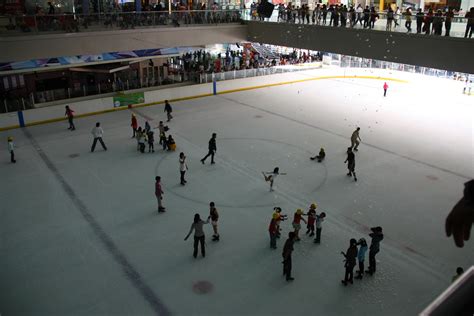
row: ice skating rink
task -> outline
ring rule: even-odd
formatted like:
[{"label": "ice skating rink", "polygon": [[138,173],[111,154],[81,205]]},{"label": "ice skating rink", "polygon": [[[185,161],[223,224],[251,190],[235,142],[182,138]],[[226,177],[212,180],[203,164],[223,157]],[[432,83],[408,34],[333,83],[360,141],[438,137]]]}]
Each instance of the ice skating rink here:
[{"label": "ice skating rink", "polygon": [[[172,103],[175,118],[168,125],[178,147],[177,152],[163,152],[156,142],[156,153],[138,153],[131,131],[129,110],[77,119],[75,132],[67,130],[67,121],[2,132],[1,173],[0,314],[6,315],[415,315],[449,285],[457,266],[466,268],[474,262],[474,240],[460,250],[444,234],[444,219],[462,194],[463,183],[473,177],[473,119],[474,97],[461,94],[463,84],[455,81],[387,71],[383,76],[404,79],[406,83],[389,81],[388,97],[383,97],[383,80],[355,78],[317,80],[232,93]],[[377,260],[377,273],[346,287],[340,282],[344,275],[342,251],[347,251],[350,238],[367,238],[371,226],[382,226],[385,234]],[[312,202],[318,203],[317,212],[326,211],[327,219],[323,226],[321,245],[316,245],[304,233],[293,254],[293,283],[287,283],[282,275],[281,253],[296,208],[307,210]],[[192,258],[192,238],[184,240],[196,212],[207,218],[209,201],[214,201],[220,214],[220,242],[211,242],[212,226],[205,225],[207,257]],[[362,142],[356,155],[357,184],[346,175],[345,152],[352,132],[359,125]],[[269,248],[268,226],[274,206],[280,206],[290,219],[282,223],[283,234],[276,251]],[[165,118],[162,105],[134,109],[141,127],[147,118],[154,127]],[[97,120],[101,122],[108,151],[102,151],[100,145],[90,154],[91,130]],[[202,165],[199,160],[207,153],[207,143],[213,131],[217,133],[216,165]],[[163,177],[165,214],[158,214],[154,190],[155,175]],[[277,167],[288,175],[277,177],[273,193],[260,173]],[[187,186],[179,185],[178,155],[182,150],[187,156]],[[16,142],[17,165],[10,164],[5,140],[10,134]],[[319,70],[280,75],[286,80],[297,80],[319,76]],[[320,164],[310,159],[322,146],[326,151],[326,160]],[[359,70],[347,70],[348,74],[360,74]]]}]

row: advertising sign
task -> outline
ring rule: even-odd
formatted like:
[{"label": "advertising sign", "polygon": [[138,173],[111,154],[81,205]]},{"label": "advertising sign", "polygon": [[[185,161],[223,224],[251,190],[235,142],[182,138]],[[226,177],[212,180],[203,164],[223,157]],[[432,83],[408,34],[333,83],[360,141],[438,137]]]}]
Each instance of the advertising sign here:
[{"label": "advertising sign", "polygon": [[144,92],[138,92],[136,93],[121,94],[117,96],[114,96],[113,99],[114,107],[126,106],[131,105],[145,103]]}]

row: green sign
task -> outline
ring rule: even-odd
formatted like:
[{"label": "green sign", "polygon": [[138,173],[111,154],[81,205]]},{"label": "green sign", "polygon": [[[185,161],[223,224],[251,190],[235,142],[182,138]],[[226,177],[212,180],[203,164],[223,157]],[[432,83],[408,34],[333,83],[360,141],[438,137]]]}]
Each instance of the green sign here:
[{"label": "green sign", "polygon": [[145,92],[138,92],[136,93],[122,94],[113,97],[113,101],[114,107],[126,106],[136,104],[140,104],[145,102],[144,93]]}]

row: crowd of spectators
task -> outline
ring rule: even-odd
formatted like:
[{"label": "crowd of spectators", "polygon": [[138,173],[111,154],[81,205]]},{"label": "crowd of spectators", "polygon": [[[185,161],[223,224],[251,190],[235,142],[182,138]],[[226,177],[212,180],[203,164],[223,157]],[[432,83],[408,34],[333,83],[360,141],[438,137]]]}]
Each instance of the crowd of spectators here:
[{"label": "crowd of spectators", "polygon": [[[443,25],[445,29],[445,36],[450,36],[451,27],[454,19],[460,16],[451,8],[447,8],[443,11],[439,9],[436,11],[430,8],[426,13],[419,8],[415,14],[410,7],[406,8],[403,12],[398,6],[394,10],[391,6],[385,12],[377,12],[375,7],[363,6],[359,4],[357,7],[340,4],[328,5],[318,3],[312,11],[306,3],[301,6],[295,6],[290,3],[287,5],[279,4],[277,8],[278,15],[276,20],[291,23],[324,25],[336,27],[359,27],[371,29],[375,28],[375,23],[383,16],[386,20],[385,31],[391,31],[402,24],[402,18],[405,22],[405,26],[407,33],[412,32],[412,21],[416,21],[416,33],[421,33],[438,35],[442,35]],[[474,6],[464,16],[466,20],[466,28],[464,37],[472,38],[472,33],[474,26]],[[264,17],[259,13],[264,11],[259,9],[260,4],[253,3],[250,8],[251,16],[254,19],[259,19],[263,21]]]}]

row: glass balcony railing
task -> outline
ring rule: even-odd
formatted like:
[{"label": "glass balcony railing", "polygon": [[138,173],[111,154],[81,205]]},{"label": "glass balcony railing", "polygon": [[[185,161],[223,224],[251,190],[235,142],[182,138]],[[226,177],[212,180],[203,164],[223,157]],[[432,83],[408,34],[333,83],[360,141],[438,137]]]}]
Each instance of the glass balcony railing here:
[{"label": "glass balcony railing", "polygon": [[0,16],[0,35],[7,35],[33,34],[56,33],[65,33],[95,31],[118,30],[141,28],[148,28],[165,26],[170,27],[175,27],[191,25],[212,25],[230,23],[236,23],[241,21],[241,10],[213,10],[199,11],[194,11],[159,11],[106,13],[85,15],[77,14],[35,15],[18,15]]},{"label": "glass balcony railing", "polygon": [[455,16],[448,21],[445,16],[433,16],[425,19],[426,13],[421,21],[417,21],[416,12],[413,12],[409,19],[405,14],[394,15],[394,19],[387,19],[387,12],[378,12],[369,16],[369,20],[364,20],[363,14],[358,15],[356,12],[353,16],[350,12],[335,14],[329,13],[324,17],[321,11],[315,11],[311,10],[304,18],[293,11],[289,14],[286,12],[279,12],[276,8],[270,18],[260,18],[256,11],[251,9],[246,9],[242,14],[243,19],[256,21],[282,23],[288,23],[302,25],[316,25],[324,27],[331,27],[361,29],[380,31],[398,32],[402,33],[438,36],[465,37],[469,38],[470,34],[474,33],[474,25],[469,27],[467,18],[460,16]]}]

